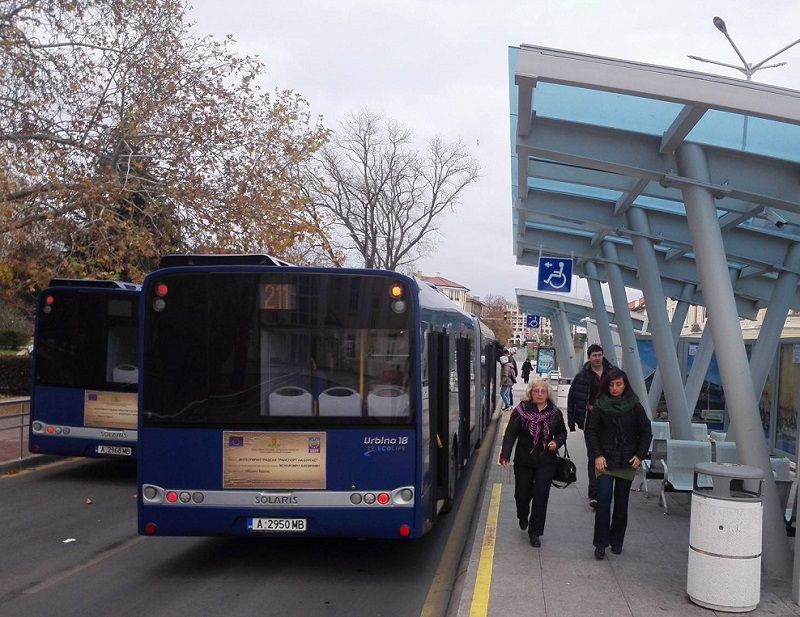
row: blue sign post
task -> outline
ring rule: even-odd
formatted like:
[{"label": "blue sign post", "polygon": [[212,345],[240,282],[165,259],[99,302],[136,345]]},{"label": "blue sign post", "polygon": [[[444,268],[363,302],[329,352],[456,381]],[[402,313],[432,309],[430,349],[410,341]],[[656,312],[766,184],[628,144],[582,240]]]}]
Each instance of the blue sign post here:
[{"label": "blue sign post", "polygon": [[573,261],[569,258],[557,257],[540,257],[538,269],[538,290],[541,291],[563,293],[570,293],[571,291]]}]

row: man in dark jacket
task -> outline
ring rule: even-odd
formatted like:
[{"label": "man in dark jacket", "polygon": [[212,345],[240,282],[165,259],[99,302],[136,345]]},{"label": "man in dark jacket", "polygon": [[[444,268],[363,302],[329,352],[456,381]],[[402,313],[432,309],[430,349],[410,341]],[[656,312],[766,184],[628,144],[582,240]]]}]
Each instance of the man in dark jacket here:
[{"label": "man in dark jacket", "polygon": [[[611,369],[616,368],[604,358],[602,346],[593,343],[587,350],[588,360],[572,381],[568,395],[567,410],[569,431],[574,432],[578,426],[583,431],[594,402],[598,394],[600,385]],[[588,494],[590,507],[596,507],[597,497],[596,478],[594,461],[590,458],[587,465],[588,481]]]}]

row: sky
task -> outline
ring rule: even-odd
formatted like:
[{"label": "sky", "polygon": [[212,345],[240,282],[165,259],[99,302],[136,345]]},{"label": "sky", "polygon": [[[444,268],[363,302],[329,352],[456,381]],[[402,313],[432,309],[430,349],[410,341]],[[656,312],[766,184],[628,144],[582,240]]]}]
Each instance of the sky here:
[{"label": "sky", "polygon": [[[747,62],[756,64],[800,38],[800,2],[789,0],[754,1],[748,0],[545,0],[243,0],[194,0],[189,16],[198,35],[234,36],[236,53],[258,56],[267,69],[261,86],[268,90],[293,90],[307,99],[313,116],[322,116],[323,125],[335,131],[347,114],[367,109],[412,128],[420,151],[434,134],[451,143],[461,139],[482,166],[482,178],[468,189],[455,212],[444,215],[435,252],[417,262],[417,270],[426,275],[440,275],[468,288],[473,296],[499,295],[514,302],[517,288],[536,289],[536,269],[516,264],[512,234],[512,215],[508,48],[523,43],[620,59],[744,78],[739,71],[687,58],[690,54],[729,64],[742,65],[731,44],[713,25],[714,15],[724,18],[729,34]],[[786,66],[758,71],[752,80],[800,90],[800,43],[766,64],[784,61]],[[574,295],[588,299],[586,284],[576,281]],[[629,290],[629,299],[642,294]]]}]

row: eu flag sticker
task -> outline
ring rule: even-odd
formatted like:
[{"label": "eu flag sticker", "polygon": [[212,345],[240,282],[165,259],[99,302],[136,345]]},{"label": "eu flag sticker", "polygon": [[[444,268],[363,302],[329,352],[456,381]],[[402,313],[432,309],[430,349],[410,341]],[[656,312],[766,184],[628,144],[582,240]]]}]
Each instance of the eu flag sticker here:
[{"label": "eu flag sticker", "polygon": [[97,401],[98,399],[98,398],[97,394],[88,394],[88,400],[93,401]]},{"label": "eu flag sticker", "polygon": [[229,435],[228,446],[231,447],[242,447],[244,444],[244,437],[240,435]]}]

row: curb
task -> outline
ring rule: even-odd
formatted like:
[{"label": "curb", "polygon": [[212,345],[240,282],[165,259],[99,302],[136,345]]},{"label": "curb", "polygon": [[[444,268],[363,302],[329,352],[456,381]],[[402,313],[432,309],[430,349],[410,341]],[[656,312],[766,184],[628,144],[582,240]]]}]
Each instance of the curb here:
[{"label": "curb", "polygon": [[54,455],[32,454],[30,456],[20,459],[13,459],[8,461],[0,462],[0,476],[12,475],[23,470],[33,468],[62,460],[66,457],[63,457]]},{"label": "curb", "polygon": [[488,426],[475,457],[475,465],[469,482],[465,487],[457,513],[457,517],[452,526],[449,539],[440,560],[421,613],[419,617],[444,617],[461,591],[458,576],[465,553],[471,545],[469,541],[473,535],[473,522],[480,512],[479,504],[479,492],[484,482],[487,466],[492,448],[487,446],[494,443],[498,420],[497,411]]}]

